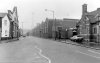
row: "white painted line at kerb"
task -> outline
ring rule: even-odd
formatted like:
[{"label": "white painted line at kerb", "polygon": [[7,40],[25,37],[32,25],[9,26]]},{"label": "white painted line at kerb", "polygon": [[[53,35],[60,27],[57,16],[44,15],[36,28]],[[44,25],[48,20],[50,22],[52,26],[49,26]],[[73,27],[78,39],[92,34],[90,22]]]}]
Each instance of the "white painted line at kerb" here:
[{"label": "white painted line at kerb", "polygon": [[88,50],[88,51],[96,54],[100,54],[99,52],[96,52],[92,50]]},{"label": "white painted line at kerb", "polygon": [[50,63],[51,63],[51,60],[47,57],[42,54],[42,50],[36,46],[34,47],[37,48],[40,52],[39,53],[42,57],[46,58],[49,62]]},{"label": "white painted line at kerb", "polygon": [[100,57],[99,57],[89,54],[78,51],[75,52],[79,53],[92,57],[100,59]]}]

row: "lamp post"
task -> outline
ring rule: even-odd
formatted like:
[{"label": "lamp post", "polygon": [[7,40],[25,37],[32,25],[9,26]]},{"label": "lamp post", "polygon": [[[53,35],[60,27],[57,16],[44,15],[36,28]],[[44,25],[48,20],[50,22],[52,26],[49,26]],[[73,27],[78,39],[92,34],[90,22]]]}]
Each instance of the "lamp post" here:
[{"label": "lamp post", "polygon": [[54,11],[52,10],[45,9],[45,11],[49,11],[53,13],[53,16],[54,21],[53,25],[54,26],[53,29],[53,31],[55,26],[55,31],[54,34],[55,32],[55,37],[54,37],[56,41],[56,21],[55,23],[56,20],[54,18],[55,18],[54,15]]},{"label": "lamp post", "polygon": [[52,10],[45,9],[45,11],[49,11],[53,13],[53,20],[54,18],[54,11]]}]

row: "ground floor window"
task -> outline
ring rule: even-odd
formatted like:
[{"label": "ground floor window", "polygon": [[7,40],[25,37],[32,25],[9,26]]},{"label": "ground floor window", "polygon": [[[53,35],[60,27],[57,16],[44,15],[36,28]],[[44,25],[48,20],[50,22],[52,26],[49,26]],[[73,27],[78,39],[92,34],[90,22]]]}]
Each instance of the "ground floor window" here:
[{"label": "ground floor window", "polygon": [[93,33],[96,34],[97,32],[97,28],[95,26],[93,29]]}]

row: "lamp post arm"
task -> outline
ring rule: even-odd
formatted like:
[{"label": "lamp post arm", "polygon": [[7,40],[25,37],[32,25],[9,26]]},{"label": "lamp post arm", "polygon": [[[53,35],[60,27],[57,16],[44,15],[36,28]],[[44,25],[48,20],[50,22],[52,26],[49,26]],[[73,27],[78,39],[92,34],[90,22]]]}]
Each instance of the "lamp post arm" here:
[{"label": "lamp post arm", "polygon": [[45,9],[45,11],[49,11],[53,13],[53,20],[54,18],[54,11],[52,10]]}]

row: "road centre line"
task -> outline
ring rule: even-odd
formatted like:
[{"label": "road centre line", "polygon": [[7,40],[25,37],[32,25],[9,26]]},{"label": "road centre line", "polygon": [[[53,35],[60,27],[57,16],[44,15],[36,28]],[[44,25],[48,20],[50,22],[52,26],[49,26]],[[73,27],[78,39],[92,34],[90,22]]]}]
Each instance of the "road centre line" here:
[{"label": "road centre line", "polygon": [[34,47],[37,48],[39,51],[39,53],[42,57],[46,58],[49,62],[50,63],[51,63],[51,60],[47,57],[42,54],[42,50],[36,46]]},{"label": "road centre line", "polygon": [[92,57],[100,59],[100,57],[99,57],[92,55],[85,53],[78,51],[75,52],[79,53]]}]

